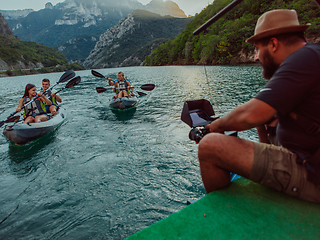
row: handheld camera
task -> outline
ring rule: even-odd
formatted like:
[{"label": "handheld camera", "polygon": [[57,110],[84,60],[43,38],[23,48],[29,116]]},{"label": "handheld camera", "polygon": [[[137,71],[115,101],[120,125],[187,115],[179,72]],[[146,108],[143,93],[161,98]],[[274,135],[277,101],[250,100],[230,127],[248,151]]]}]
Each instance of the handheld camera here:
[{"label": "handheld camera", "polygon": [[[207,134],[211,132],[209,130],[205,128],[205,126],[218,118],[219,117],[211,117],[215,115],[214,111],[210,102],[204,99],[199,99],[201,100],[197,100],[187,101],[185,102],[183,108],[181,115],[181,120],[192,128],[189,133],[189,139],[194,141],[198,144],[202,138]],[[237,132],[232,131],[234,132],[228,132],[227,135],[237,136]]]}]

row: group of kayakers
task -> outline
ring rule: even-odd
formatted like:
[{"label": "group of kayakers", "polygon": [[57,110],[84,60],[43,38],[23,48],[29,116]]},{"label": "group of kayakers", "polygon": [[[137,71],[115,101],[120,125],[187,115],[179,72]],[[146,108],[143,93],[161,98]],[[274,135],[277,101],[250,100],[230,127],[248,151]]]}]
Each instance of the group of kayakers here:
[{"label": "group of kayakers", "polygon": [[[23,96],[20,100],[16,111],[20,112],[25,104],[31,101],[31,103],[24,107],[24,111],[25,111],[23,115],[24,119],[24,123],[40,122],[45,121],[49,119],[48,112],[53,116],[53,115],[57,114],[57,102],[62,102],[61,97],[49,89],[50,85],[50,80],[46,78],[42,80],[42,88],[39,94],[37,92],[35,84],[26,84],[25,91]],[[133,88],[129,80],[125,78],[124,72],[118,72],[118,80],[112,82],[111,78],[108,78],[109,85],[113,85],[113,90],[116,94],[116,98],[126,97],[130,98],[132,94],[129,90]],[[36,98],[34,97],[39,96]]]},{"label": "group of kayakers", "polygon": [[[23,115],[24,119],[24,123],[28,123],[39,122],[45,121],[49,119],[48,112],[53,116],[53,115],[57,114],[57,102],[62,102],[61,97],[49,89],[50,85],[50,80],[46,78],[42,80],[42,88],[39,94],[37,92],[35,84],[26,84],[25,91],[23,97],[19,101],[16,111],[20,112],[25,104],[31,101],[31,103],[25,106]],[[116,98],[126,97],[130,98],[132,94],[129,90],[133,88],[129,80],[125,79],[125,76],[123,72],[118,72],[118,80],[112,82],[111,78],[108,78],[109,85],[113,85],[113,90],[116,94]]]},{"label": "group of kayakers", "polygon": [[50,84],[50,80],[46,78],[42,80],[42,88],[40,92],[41,93],[37,93],[36,86],[33,84],[26,84],[25,91],[23,97],[19,101],[18,107],[17,107],[16,111],[20,112],[25,104],[31,101],[31,103],[25,106],[23,115],[24,119],[24,123],[28,123],[39,122],[45,121],[49,119],[48,112],[53,116],[53,115],[57,114],[57,102],[62,102],[61,97],[53,92],[54,91],[49,90]]}]

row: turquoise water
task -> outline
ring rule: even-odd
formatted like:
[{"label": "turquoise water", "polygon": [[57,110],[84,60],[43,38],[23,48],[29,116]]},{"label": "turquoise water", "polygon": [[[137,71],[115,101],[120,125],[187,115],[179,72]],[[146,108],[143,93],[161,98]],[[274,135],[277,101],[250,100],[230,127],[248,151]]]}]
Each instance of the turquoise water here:
[{"label": "turquoise water", "polygon": [[[118,72],[122,70],[135,86],[150,83],[156,84],[156,88],[145,96],[141,97],[136,108],[123,112],[111,110],[107,105],[112,94],[111,90],[98,94],[95,87],[107,87],[107,81],[92,76],[90,70],[76,72],[82,79],[80,84],[72,88],[62,91],[63,105],[67,112],[67,119],[59,129],[25,146],[17,146],[10,142],[1,134],[0,145],[0,239],[122,239],[164,218],[186,206],[186,201],[191,198],[198,199],[206,194],[202,184],[197,157],[197,145],[188,138],[190,128],[179,119],[184,101],[205,98],[212,103],[217,116],[221,116],[253,97],[265,83],[261,75],[261,66],[181,66],[170,66],[168,67],[135,67],[116,69],[104,69],[96,70],[106,76],[115,79]],[[49,78],[53,84],[58,81],[62,73],[49,74],[4,78],[0,78],[0,120],[5,120],[15,109],[27,83],[32,83],[40,87],[42,78]],[[257,135],[255,129],[239,133],[239,137],[257,141]],[[59,90],[65,84],[60,84],[54,89]]]}]

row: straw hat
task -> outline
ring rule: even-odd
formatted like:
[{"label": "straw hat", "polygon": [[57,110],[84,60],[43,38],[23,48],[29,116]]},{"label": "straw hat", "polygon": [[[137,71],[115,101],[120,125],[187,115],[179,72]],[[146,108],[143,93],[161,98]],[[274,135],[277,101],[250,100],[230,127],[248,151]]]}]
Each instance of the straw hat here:
[{"label": "straw hat", "polygon": [[306,30],[311,24],[304,25],[300,25],[299,23],[297,14],[295,10],[280,9],[276,10],[272,10],[267,12],[260,16],[257,22],[254,35],[247,39],[246,42],[253,43],[258,40],[263,38],[272,36],[284,33],[298,32],[302,32]]}]

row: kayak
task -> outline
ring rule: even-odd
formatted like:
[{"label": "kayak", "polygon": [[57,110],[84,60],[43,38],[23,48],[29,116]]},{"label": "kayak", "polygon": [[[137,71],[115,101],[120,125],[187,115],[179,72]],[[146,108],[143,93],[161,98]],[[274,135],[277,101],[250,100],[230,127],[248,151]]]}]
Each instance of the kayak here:
[{"label": "kayak", "polygon": [[137,104],[138,100],[137,96],[134,95],[129,98],[127,97],[123,97],[119,98],[113,97],[110,101],[110,107],[117,109],[118,109],[122,110],[134,107]]},{"label": "kayak", "polygon": [[50,116],[50,119],[46,121],[37,123],[31,123],[23,124],[23,121],[19,121],[15,123],[12,125],[6,125],[3,132],[4,136],[9,140],[14,142],[19,145],[23,145],[32,141],[54,130],[62,124],[62,123],[65,119],[65,109],[59,107],[58,112],[55,116]]}]

